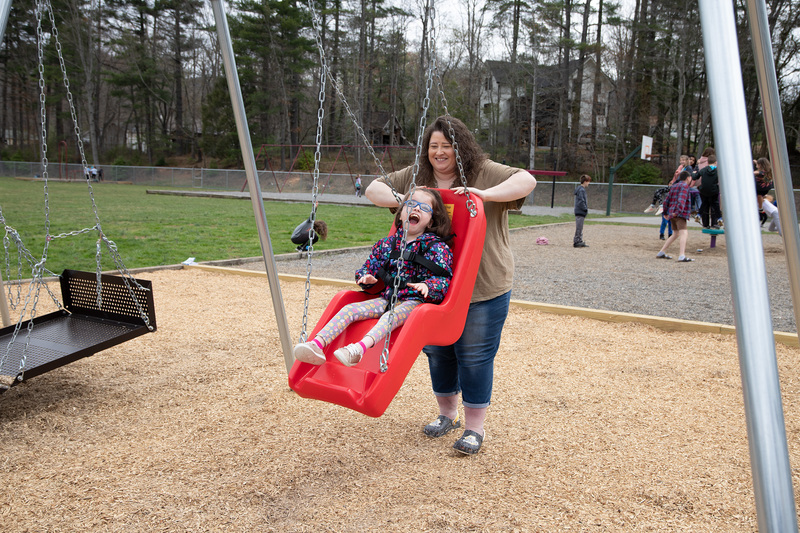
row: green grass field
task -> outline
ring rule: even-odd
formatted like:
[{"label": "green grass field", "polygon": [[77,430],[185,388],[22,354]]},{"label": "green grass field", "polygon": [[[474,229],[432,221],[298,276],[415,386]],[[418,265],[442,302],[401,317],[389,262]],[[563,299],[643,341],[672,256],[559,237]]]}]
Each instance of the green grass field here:
[{"label": "green grass field", "polygon": [[[198,198],[147,194],[145,186],[96,183],[92,187],[102,229],[107,238],[115,243],[126,266],[132,268],[177,264],[193,256],[197,262],[260,256],[261,252],[251,201],[233,199]],[[1,177],[0,182],[0,208],[6,224],[16,230],[33,256],[41,258],[45,241],[45,201],[50,208],[50,235],[57,235],[96,226],[91,201],[85,182],[49,182],[46,201],[43,183]],[[387,210],[373,207],[339,206],[319,204],[317,217],[329,225],[328,239],[314,246],[322,250],[371,244],[388,233],[393,217]],[[96,267],[96,231],[52,240],[48,248],[46,267],[57,274],[65,268],[94,271]],[[290,237],[292,230],[310,214],[310,203],[264,202],[274,254],[294,252]],[[510,215],[510,227],[520,227],[573,219],[568,217]],[[12,244],[8,249],[12,275],[16,276],[17,250]],[[115,268],[104,248],[101,267],[106,271]]]}]

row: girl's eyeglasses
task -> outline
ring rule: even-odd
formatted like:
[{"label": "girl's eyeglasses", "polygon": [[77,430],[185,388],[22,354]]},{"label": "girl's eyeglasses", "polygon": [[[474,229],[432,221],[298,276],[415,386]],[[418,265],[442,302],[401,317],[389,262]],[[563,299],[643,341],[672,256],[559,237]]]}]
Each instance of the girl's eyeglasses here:
[{"label": "girl's eyeglasses", "polygon": [[416,206],[423,212],[428,213],[432,213],[432,208],[429,204],[410,199],[406,203],[406,205],[409,210],[413,210]]}]

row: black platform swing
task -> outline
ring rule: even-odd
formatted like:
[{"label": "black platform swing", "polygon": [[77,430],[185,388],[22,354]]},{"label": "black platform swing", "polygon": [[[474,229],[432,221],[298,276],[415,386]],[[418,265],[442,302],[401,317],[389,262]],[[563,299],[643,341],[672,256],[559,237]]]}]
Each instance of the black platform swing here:
[{"label": "black platform swing", "polygon": [[[454,237],[452,246],[454,267],[452,280],[446,298],[439,304],[423,304],[414,309],[405,324],[397,328],[385,339],[382,351],[380,344],[370,348],[359,363],[352,367],[344,367],[332,356],[334,349],[362,338],[376,320],[366,320],[352,324],[324,350],[328,362],[319,366],[295,361],[289,373],[289,386],[301,396],[334,403],[373,417],[381,416],[400,388],[413,363],[425,345],[448,345],[456,341],[463,330],[483,248],[486,223],[481,199],[469,192],[457,146],[454,142],[462,185],[467,193],[462,197],[449,190],[439,190],[451,216]],[[381,164],[326,64],[319,28],[320,23],[312,2],[309,2],[322,68],[320,79],[320,111],[318,115],[317,139],[311,216],[312,226],[316,213],[316,197],[319,171],[318,167],[326,78],[336,90],[382,175],[398,203],[402,204],[402,199],[386,176]],[[449,117],[446,100],[434,58],[435,42],[431,31],[431,63],[429,67],[410,193],[415,190],[423,135],[433,81],[436,75],[445,116]],[[375,294],[346,290],[339,293],[332,299],[311,334],[312,338],[344,305],[373,298]],[[305,308],[300,340],[305,342],[313,244],[308,253]],[[394,289],[403,277],[404,261],[400,261]],[[393,319],[398,289],[390,302],[390,323]],[[400,247],[404,251],[406,243],[403,237]],[[313,243],[313,232],[308,239]]]},{"label": "black platform swing", "polygon": [[[20,313],[18,323],[0,329],[0,393],[25,380],[157,329],[151,283],[131,277],[118,254],[116,244],[107,238],[101,227],[90,179],[86,178],[95,220],[93,227],[56,235],[51,235],[49,206],[45,199],[45,246],[41,258],[36,258],[25,246],[18,232],[6,222],[0,206],[0,223],[4,227],[5,279],[11,279],[11,248],[15,246],[18,259],[15,292],[10,284],[0,297],[9,299],[12,308]],[[97,272],[66,270],[59,276],[46,268],[48,250],[53,240],[91,232],[97,232]],[[50,0],[41,0],[36,7],[38,48],[41,67],[44,46],[43,15],[47,11],[52,27],[52,38],[56,45],[73,120],[76,116]],[[42,176],[46,200],[48,191],[44,70],[40,67],[42,154]],[[37,317],[37,305],[43,288],[59,310]],[[101,274],[101,252],[104,248],[109,252],[121,276]],[[75,131],[85,177],[89,175],[79,127],[75,120]],[[60,278],[61,302],[47,285],[45,276]],[[30,279],[23,280],[24,262],[30,270]],[[22,288],[26,283],[28,287],[24,299]]]}]

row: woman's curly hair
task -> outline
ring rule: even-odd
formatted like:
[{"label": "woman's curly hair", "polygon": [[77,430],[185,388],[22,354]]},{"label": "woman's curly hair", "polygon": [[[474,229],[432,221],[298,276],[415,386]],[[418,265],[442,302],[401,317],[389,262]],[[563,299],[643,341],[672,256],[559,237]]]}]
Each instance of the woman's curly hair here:
[{"label": "woman's curly hair", "polygon": [[[427,156],[432,134],[437,131],[442,133],[447,140],[453,145],[457,144],[458,151],[463,167],[468,186],[474,186],[480,166],[487,156],[477,142],[472,134],[463,122],[453,117],[440,116],[427,127],[423,136],[422,147],[422,154],[417,182],[421,186],[436,187],[437,183],[433,172],[433,168]],[[460,177],[457,173],[455,187],[460,183]],[[452,125],[454,136],[450,134],[450,125]]]}]

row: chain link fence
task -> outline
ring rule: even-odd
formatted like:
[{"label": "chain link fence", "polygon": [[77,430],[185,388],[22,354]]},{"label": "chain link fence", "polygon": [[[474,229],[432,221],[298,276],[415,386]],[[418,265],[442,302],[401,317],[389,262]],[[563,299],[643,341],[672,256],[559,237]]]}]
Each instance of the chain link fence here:
[{"label": "chain link fence", "polygon": [[[104,166],[98,169],[98,178],[105,182],[128,183],[156,188],[166,188],[206,190],[248,191],[245,171],[195,168],[112,166]],[[587,191],[591,208],[605,211],[609,206],[612,214],[638,214],[650,205],[654,192],[664,185],[614,184],[609,204],[608,183],[592,183]],[[290,172],[265,170],[258,172],[261,191],[267,193],[310,193],[313,181],[311,172]],[[526,205],[548,207],[552,206],[567,207],[574,205],[574,193],[576,182],[555,182],[544,178],[539,180],[536,190],[526,199]],[[319,178],[319,194],[355,194],[355,174],[321,172]],[[41,163],[5,161],[0,161],[0,177],[41,178]],[[79,181],[84,179],[82,166],[77,164],[62,165],[52,164],[48,166],[48,179]],[[373,175],[362,175],[363,191],[371,181],[378,177]],[[795,206],[800,205],[800,190],[794,189]]]}]

